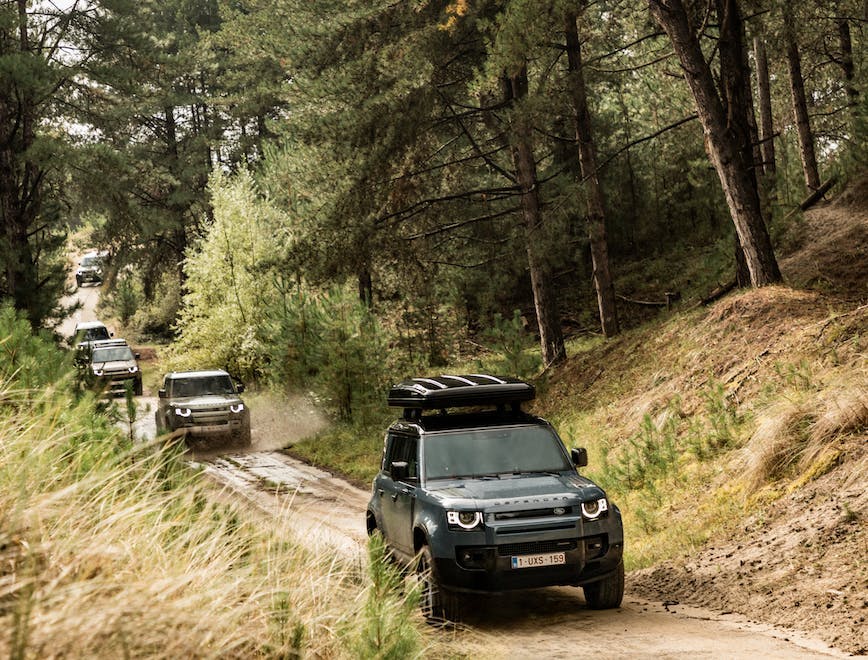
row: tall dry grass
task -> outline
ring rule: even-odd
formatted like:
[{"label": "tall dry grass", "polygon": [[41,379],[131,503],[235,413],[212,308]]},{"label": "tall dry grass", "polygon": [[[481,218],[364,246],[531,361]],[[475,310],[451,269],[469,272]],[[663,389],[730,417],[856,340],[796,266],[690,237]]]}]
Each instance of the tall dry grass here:
[{"label": "tall dry grass", "polygon": [[[295,540],[283,519],[254,524],[232,507],[216,502],[202,478],[184,465],[173,448],[125,444],[123,435],[97,414],[92,398],[74,399],[57,386],[54,391],[16,392],[12,382],[0,387],[0,525],[0,652],[10,658],[94,657],[194,658],[199,657],[389,657],[382,650],[401,648],[404,657],[422,654],[422,639],[412,616],[378,628],[384,633],[362,645],[371,622],[366,606],[371,583],[358,561],[314,554]],[[401,610],[400,594],[389,591],[378,595],[378,602],[394,601],[389,611]]]},{"label": "tall dry grass", "polygon": [[819,389],[790,391],[775,400],[758,414],[755,430],[741,453],[744,479],[749,493],[753,493],[768,483],[788,476],[798,483],[817,476],[829,468],[850,442],[865,441],[868,437],[868,392],[863,385],[868,381],[864,378],[854,378],[845,386],[841,385]]}]

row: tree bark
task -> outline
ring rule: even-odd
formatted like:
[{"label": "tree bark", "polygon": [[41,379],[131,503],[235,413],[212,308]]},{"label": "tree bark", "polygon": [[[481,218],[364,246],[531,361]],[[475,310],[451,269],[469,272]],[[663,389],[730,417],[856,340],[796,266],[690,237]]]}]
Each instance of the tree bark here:
[{"label": "tree bark", "polygon": [[[44,173],[31,159],[28,154],[35,141],[36,118],[32,88],[24,83],[11,90],[7,89],[0,92],[0,166],[0,209],[3,235],[2,258],[5,268],[5,294],[11,298],[16,309],[24,311],[35,328],[41,321],[37,301],[37,268],[29,239],[30,227],[38,216],[41,204],[41,190]],[[28,30],[27,0],[17,0],[17,34],[15,39],[10,33],[7,41],[21,58],[32,56]]]},{"label": "tree bark", "polygon": [[799,141],[799,149],[806,186],[810,191],[815,190],[820,186],[820,180],[808,110],[800,57],[791,7],[786,2],[781,4],[784,23],[784,35],[786,43],[787,58],[794,115]]},{"label": "tree bark", "polygon": [[854,83],[855,75],[855,69],[853,57],[852,43],[849,22],[846,18],[839,18],[838,21],[839,40],[841,53],[840,52],[839,64],[844,74],[845,88],[848,98],[848,105],[850,109],[851,121],[855,126],[856,120],[856,114],[858,110],[858,91]]},{"label": "tree bark", "polygon": [[[511,122],[511,152],[517,180],[521,193],[521,204],[526,230],[528,263],[540,337],[542,356],[545,366],[563,362],[566,357],[565,347],[555,293],[552,283],[552,272],[546,249],[545,226],[540,206],[537,172],[532,144],[532,128],[527,118],[522,116],[522,110],[518,108]],[[514,108],[528,94],[527,66],[522,66],[519,71],[504,78],[504,85],[507,99]]]},{"label": "tree bark", "polygon": [[757,36],[754,40],[754,51],[756,63],[757,93],[760,118],[759,131],[760,147],[762,155],[762,169],[772,185],[776,170],[773,122],[771,103],[771,94],[768,61],[765,44],[761,37]]},{"label": "tree bark", "polygon": [[[728,129],[736,143],[739,152],[740,166],[746,173],[757,196],[757,205],[762,208],[759,193],[757,170],[762,159],[760,151],[752,97],[743,23],[735,0],[715,0],[719,27],[720,79],[720,94],[726,110]],[[735,242],[736,279],[740,287],[749,286],[751,281],[749,268],[738,236]]]},{"label": "tree bark", "polygon": [[593,137],[582,65],[576,13],[568,11],[565,16],[565,31],[570,77],[570,88],[582,180],[585,186],[587,205],[586,223],[592,261],[593,277],[603,335],[608,338],[619,334],[619,325],[616,310],[614,289],[609,262],[603,191],[598,178],[596,147]]},{"label": "tree bark", "polygon": [[720,180],[741,247],[743,251],[752,286],[757,287],[779,282],[781,277],[761,211],[751,162],[745,165],[742,155],[743,145],[732,131],[722,102],[715,88],[714,78],[690,23],[687,13],[681,0],[647,0],[653,16],[669,37],[684,72],[685,77],[694,97],[699,117],[704,129],[707,152]]}]

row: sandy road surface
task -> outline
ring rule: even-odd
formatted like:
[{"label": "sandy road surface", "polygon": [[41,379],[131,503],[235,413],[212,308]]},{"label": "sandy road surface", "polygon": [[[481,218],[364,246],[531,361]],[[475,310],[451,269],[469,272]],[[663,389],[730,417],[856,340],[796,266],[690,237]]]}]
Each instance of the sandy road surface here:
[{"label": "sandy road surface", "polygon": [[[459,651],[462,638],[490,637],[490,658],[572,658],[594,652],[608,658],[792,658],[847,657],[822,643],[734,617],[671,603],[650,602],[627,595],[621,609],[598,612],[587,608],[580,589],[566,587],[468,598],[463,621],[458,630],[443,631],[453,637]],[[362,555],[365,546],[364,511],[369,494],[326,472],[305,464],[277,451],[192,453],[190,460],[232,494],[269,516],[288,511],[294,529],[306,543],[350,555]]]}]

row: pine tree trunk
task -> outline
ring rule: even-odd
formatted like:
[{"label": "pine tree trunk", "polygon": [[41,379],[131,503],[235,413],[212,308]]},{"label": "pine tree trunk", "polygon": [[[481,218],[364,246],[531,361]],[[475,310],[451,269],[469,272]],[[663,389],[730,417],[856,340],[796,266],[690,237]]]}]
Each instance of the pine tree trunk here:
[{"label": "pine tree trunk", "polygon": [[[37,273],[29,238],[29,228],[38,215],[41,198],[40,189],[44,172],[32,162],[28,154],[35,141],[36,122],[31,89],[24,82],[13,90],[3,90],[0,94],[0,128],[3,132],[0,150],[0,221],[2,221],[3,243],[0,257],[5,267],[5,284],[3,294],[11,298],[16,309],[24,311],[34,326],[40,322],[35,296],[37,286]],[[32,56],[28,30],[27,0],[17,0],[17,39],[10,34],[6,43],[13,46],[11,55],[17,55],[23,61]]]},{"label": "pine tree trunk", "polygon": [[681,0],[647,0],[651,13],[669,37],[694,97],[698,114],[704,130],[707,152],[720,180],[750,275],[751,284],[756,287],[779,282],[781,277],[761,211],[752,167],[745,167],[743,160],[743,143],[730,129],[727,114],[715,87],[714,78],[693,30]]},{"label": "pine tree trunk", "polygon": [[[526,228],[528,263],[540,337],[543,362],[547,366],[562,362],[566,355],[555,293],[552,283],[552,272],[549,259],[546,253],[545,227],[540,206],[537,174],[532,145],[532,130],[528,121],[520,115],[520,108],[512,122],[511,151],[518,184],[521,192],[521,205]],[[504,79],[507,99],[514,102],[526,97],[528,90],[527,69],[523,66],[519,72]]]},{"label": "pine tree trunk", "polygon": [[[729,132],[735,141],[739,151],[740,167],[750,179],[752,188],[756,191],[757,205],[762,208],[759,193],[757,170],[762,160],[760,150],[752,97],[743,23],[735,0],[716,0],[716,9],[720,31],[718,45],[720,56],[720,95],[725,107]],[[741,287],[749,286],[751,281],[750,271],[740,241],[735,241],[736,282]]]},{"label": "pine tree trunk", "polygon": [[848,98],[848,104],[851,116],[850,119],[855,125],[856,119],[855,115],[858,110],[858,91],[854,83],[855,73],[855,69],[853,57],[852,44],[849,22],[846,18],[839,18],[837,22],[839,31],[840,55],[839,64],[844,74],[845,88]]},{"label": "pine tree trunk", "polygon": [[796,37],[791,7],[786,3],[782,3],[788,67],[794,116],[799,140],[799,149],[803,167],[803,171],[806,185],[809,191],[813,191],[820,187],[820,181],[812,133],[810,125],[804,82],[801,67],[801,60]]},{"label": "pine tree trunk", "polygon": [[764,41],[759,37],[754,37],[754,51],[756,63],[757,91],[760,115],[759,136],[762,155],[762,168],[772,184],[776,171],[773,122],[771,102],[770,80],[767,55]]},{"label": "pine tree trunk", "polygon": [[593,277],[597,298],[602,331],[606,338],[618,335],[619,329],[613,283],[610,270],[603,194],[597,171],[596,150],[591,127],[591,123],[581,59],[581,51],[577,25],[577,14],[568,11],[565,16],[565,31],[570,77],[570,87],[582,180],[585,185],[587,208],[586,222],[592,261]]}]

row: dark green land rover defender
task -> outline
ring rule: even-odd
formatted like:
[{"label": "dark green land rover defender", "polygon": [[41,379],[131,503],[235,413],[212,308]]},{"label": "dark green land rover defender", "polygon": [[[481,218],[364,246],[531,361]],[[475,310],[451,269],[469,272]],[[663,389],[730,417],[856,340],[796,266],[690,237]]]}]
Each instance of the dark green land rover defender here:
[{"label": "dark green land rover defender", "polygon": [[587,465],[587,451],[581,447],[568,452],[551,424],[521,410],[521,403],[535,397],[533,385],[514,379],[475,374],[410,379],[394,386],[389,392],[389,405],[403,409],[403,417],[391,425],[386,434],[381,468],[373,483],[373,492],[366,513],[368,533],[381,533],[393,557],[418,571],[423,586],[422,609],[429,621],[455,618],[462,592],[492,592],[560,585],[582,586],[588,606],[595,609],[619,607],[624,592],[623,534],[621,514],[602,489],[576,470]]}]

